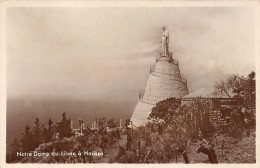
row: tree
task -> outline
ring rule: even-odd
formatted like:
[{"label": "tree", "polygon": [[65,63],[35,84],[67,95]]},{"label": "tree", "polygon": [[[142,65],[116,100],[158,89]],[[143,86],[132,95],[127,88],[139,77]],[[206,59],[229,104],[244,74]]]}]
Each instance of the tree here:
[{"label": "tree", "polygon": [[158,102],[154,108],[153,108],[151,113],[148,118],[148,120],[155,122],[159,122],[160,120],[168,124],[172,122],[174,122],[173,117],[175,113],[175,110],[180,107],[181,103],[180,99],[172,98],[168,98],[168,99]]},{"label": "tree", "polygon": [[38,118],[36,118],[34,122],[34,126],[32,132],[32,139],[33,147],[35,148],[39,147],[37,146],[43,142],[42,136],[42,132],[43,124],[42,126]]},{"label": "tree", "polygon": [[48,124],[48,130],[51,131],[52,131],[52,125],[53,123],[51,119],[49,119]]},{"label": "tree", "polygon": [[70,137],[72,136],[71,121],[71,120],[66,118],[66,113],[64,113],[66,112],[62,113],[62,118],[61,122],[58,122],[57,125],[57,129],[56,127],[58,134],[59,132],[60,138],[66,137]]},{"label": "tree", "polygon": [[48,128],[47,130],[44,126],[42,132],[43,141],[46,142],[50,142],[52,139],[52,137],[54,133],[52,124],[54,123],[51,121],[53,120],[49,119],[48,124]]},{"label": "tree", "polygon": [[105,117],[101,117],[99,115],[97,119],[94,120],[96,121],[99,132],[105,132],[106,130],[107,123],[107,119]]},{"label": "tree", "polygon": [[107,122],[108,127],[112,128],[116,128],[115,127],[119,126],[119,123],[114,121],[116,120],[113,118],[111,120],[110,118]]},{"label": "tree", "polygon": [[180,137],[184,135],[188,138],[196,138],[199,130],[204,134],[202,135],[208,136],[214,133],[214,129],[210,122],[209,115],[210,111],[214,109],[214,105],[209,103],[206,99],[198,99],[200,98],[194,100],[191,106],[187,106],[185,105],[181,106],[180,99],[170,98],[160,102],[156,104],[148,118],[152,123],[157,123],[158,127],[158,130],[162,131],[163,129],[167,131],[172,130],[171,134],[176,135]]},{"label": "tree", "polygon": [[[241,88],[236,86],[240,83],[236,80],[238,80],[238,76],[236,75],[231,75],[233,76],[229,76],[226,80],[221,80],[215,83],[214,88],[215,86],[215,95],[225,95],[229,97],[230,98],[232,98],[232,93],[234,93],[234,92],[239,94],[241,90],[240,90]],[[238,88],[235,88],[236,87]]]},{"label": "tree", "polygon": [[215,95],[226,95],[230,98],[237,98],[243,100],[244,103],[241,102],[241,105],[247,105],[254,106],[255,104],[255,72],[253,71],[246,77],[241,76],[237,75],[232,75],[228,76],[225,80],[221,80],[215,83],[214,88],[215,86]]},{"label": "tree", "polygon": [[8,163],[15,162],[16,162],[18,158],[17,153],[18,152],[22,151],[20,149],[20,145],[18,140],[17,139],[16,137],[10,145],[8,149],[7,156],[7,161]]},{"label": "tree", "polygon": [[[151,131],[149,136],[152,142],[155,146],[157,146],[155,150],[158,151],[165,151],[165,148],[172,150],[174,149],[177,150],[177,147],[185,149],[186,141],[188,137],[187,133],[187,128],[188,126],[186,120],[186,116],[184,115],[184,111],[181,107],[181,104],[180,99],[172,98],[168,98],[168,99],[158,102],[154,108],[153,108],[151,113],[148,118],[149,122],[150,123],[145,126],[148,127],[147,131]],[[160,136],[161,142],[157,140]],[[169,150],[168,153],[170,152]]]},{"label": "tree", "polygon": [[[226,80],[222,80],[218,82],[216,82],[215,87],[215,94],[222,95],[227,95],[231,98],[235,98],[236,101],[238,106],[232,107],[231,118],[230,123],[228,129],[221,129],[227,131],[228,131],[231,136],[238,137],[240,137],[244,134],[242,134],[245,129],[251,128],[255,128],[255,88],[256,90],[255,81],[255,72],[253,71],[246,77],[241,76],[237,75],[233,75],[229,76]],[[230,93],[234,93],[231,97]]]},{"label": "tree", "polygon": [[245,81],[244,88],[244,97],[245,101],[249,107],[255,109],[256,91],[255,73],[255,72],[254,71],[250,73],[247,77]]},{"label": "tree", "polygon": [[32,134],[30,130],[30,127],[27,125],[26,125],[24,133],[22,134],[22,138],[20,139],[21,145],[23,151],[26,152],[33,150],[32,139]]},{"label": "tree", "polygon": [[79,120],[78,118],[78,122],[80,127],[80,133],[83,133],[83,127],[84,121],[81,117]]},{"label": "tree", "polygon": [[45,143],[49,141],[49,138],[48,140],[49,136],[48,135],[49,133],[48,128],[47,130],[44,126],[43,128],[42,135],[43,139],[43,143],[44,141]]},{"label": "tree", "polygon": [[53,124],[52,120],[50,119],[49,118],[48,125],[48,134],[47,141],[51,141],[52,137],[54,133],[52,124]]},{"label": "tree", "polygon": [[229,135],[235,138],[242,138],[243,136],[243,132],[244,132],[246,127],[243,114],[240,108],[237,108],[233,109],[230,121],[230,125],[229,123],[228,129],[224,129]]},{"label": "tree", "polygon": [[[163,160],[160,155],[164,155],[169,160],[173,156],[181,155],[180,151],[185,151],[187,146],[187,142],[191,139],[196,139],[205,138],[210,136],[215,133],[215,128],[211,125],[209,116],[212,109],[213,111],[215,107],[215,103],[211,102],[206,99],[202,98],[198,98],[194,100],[191,105],[181,105],[180,99],[172,98],[168,98],[168,99],[158,102],[152,111],[148,118],[149,122],[145,127],[147,140],[147,144],[153,144],[151,147],[153,151],[156,151],[156,156],[159,160]],[[188,162],[187,153],[184,157],[185,162]],[[158,151],[162,153],[158,155]],[[201,133],[201,136],[198,134]]]}]

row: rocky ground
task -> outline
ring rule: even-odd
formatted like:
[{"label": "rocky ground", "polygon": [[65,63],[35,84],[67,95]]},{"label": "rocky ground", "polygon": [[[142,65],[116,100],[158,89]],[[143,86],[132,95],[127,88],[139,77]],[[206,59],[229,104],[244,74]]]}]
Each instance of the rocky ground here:
[{"label": "rocky ground", "polygon": [[[247,136],[246,135],[240,140],[235,140],[234,138],[227,136],[223,135],[219,135],[212,143],[216,147],[214,147],[218,160],[219,163],[254,163],[256,162],[255,153],[256,155],[255,144],[255,134],[254,132]],[[198,148],[202,142],[201,141],[197,141],[195,142],[191,142],[187,150],[187,152],[190,163],[209,163],[208,156],[202,153],[198,153],[196,152]],[[119,142],[114,144],[110,149],[107,149],[105,157],[96,159],[96,162],[108,163],[112,161],[113,161],[114,156],[115,158],[118,153],[118,145],[120,145],[126,148],[126,136],[124,135],[119,141]],[[176,158],[169,161],[172,163],[184,163],[184,161],[181,155]],[[224,141],[224,148],[223,145],[223,139]],[[144,145],[144,142],[140,143]],[[223,155],[222,152],[222,147],[223,149]]]},{"label": "rocky ground", "polygon": [[[252,134],[248,136],[244,136],[241,140],[236,140],[233,138],[228,136],[222,135],[218,136],[212,143],[216,146],[214,147],[218,160],[219,163],[255,163],[256,161],[255,154],[256,156],[255,143],[255,133],[250,133]],[[204,154],[195,152],[199,146],[201,142],[197,141],[199,142],[192,142],[187,150],[187,152],[189,159],[191,163],[209,163],[208,157]],[[183,162],[183,158],[178,158],[179,162]],[[223,154],[222,153],[223,139],[224,143]]]},{"label": "rocky ground", "polygon": [[[255,131],[249,135],[244,135],[242,139],[238,140],[228,136],[222,135],[217,136],[217,138],[213,140],[214,147],[217,157],[219,163],[256,163],[255,152],[256,152],[255,147]],[[129,159],[132,163],[136,163],[135,157],[135,153],[130,150],[125,150],[126,148],[127,136],[122,134],[121,139],[111,145],[106,147],[104,152],[105,152],[103,157],[98,156],[94,156],[93,159],[94,163],[129,163]],[[190,143],[186,151],[189,159],[190,163],[210,163],[206,154],[196,152],[202,141],[195,141]],[[53,163],[57,162],[57,159],[50,157],[26,157],[21,160],[21,162],[29,163]],[[178,155],[175,158],[170,160],[170,163],[184,163],[182,155]],[[73,146],[77,146],[77,141],[70,139],[65,139]],[[60,160],[62,162],[73,163],[72,159],[67,157]],[[124,154],[120,154],[119,146],[124,147]],[[141,149],[145,144],[144,138],[141,142]],[[77,163],[82,161],[76,160]],[[100,153],[103,150],[99,149]],[[144,148],[147,150],[149,148]],[[144,152],[147,153],[147,151]]]}]

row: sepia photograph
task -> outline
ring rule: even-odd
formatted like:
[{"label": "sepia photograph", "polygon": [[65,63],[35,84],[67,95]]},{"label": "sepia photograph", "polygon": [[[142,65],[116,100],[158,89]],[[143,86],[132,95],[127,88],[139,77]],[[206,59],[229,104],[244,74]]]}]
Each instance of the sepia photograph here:
[{"label": "sepia photograph", "polygon": [[1,110],[6,130],[2,130],[6,136],[1,138],[5,145],[1,153],[6,165],[31,163],[44,164],[97,164],[101,163],[114,164],[218,164],[257,164],[256,128],[257,122],[257,91],[256,83],[258,68],[257,59],[258,55],[259,4],[255,1],[240,3],[215,3],[215,5],[195,1],[191,3],[159,2],[117,2],[109,3],[92,1],[87,3],[72,2],[68,3],[37,3],[33,2],[21,3],[6,3],[2,12],[2,44],[1,59],[2,63],[1,74],[5,76],[5,86],[5,93]]}]

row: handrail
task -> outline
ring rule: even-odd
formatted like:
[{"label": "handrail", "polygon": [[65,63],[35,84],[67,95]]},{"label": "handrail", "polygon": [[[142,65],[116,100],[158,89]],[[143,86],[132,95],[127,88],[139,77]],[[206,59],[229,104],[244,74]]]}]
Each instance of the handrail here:
[{"label": "handrail", "polygon": [[[167,73],[169,72],[163,71],[163,69],[160,69],[158,68],[155,70],[156,69],[151,67],[150,72],[151,73],[155,72],[167,75],[173,76],[174,75]],[[181,81],[185,83],[187,83],[187,77],[183,75],[181,75]]]},{"label": "handrail", "polygon": [[141,90],[139,93],[139,99],[142,99],[144,95],[145,91],[146,90]]},{"label": "handrail", "polygon": [[155,65],[151,65],[150,68],[150,73],[154,72],[155,70]]},{"label": "handrail", "polygon": [[[157,102],[165,99],[165,97],[155,96],[149,95],[149,94],[145,94],[145,91],[146,90],[141,90],[139,93],[139,100],[142,100],[155,101]],[[144,97],[144,93],[145,95],[145,99]]]}]

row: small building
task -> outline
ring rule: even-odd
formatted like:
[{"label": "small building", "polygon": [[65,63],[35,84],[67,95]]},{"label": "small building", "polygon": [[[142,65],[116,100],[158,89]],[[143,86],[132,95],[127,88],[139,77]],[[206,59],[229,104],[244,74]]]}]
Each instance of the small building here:
[{"label": "small building", "polygon": [[214,90],[210,88],[202,88],[202,89],[195,91],[183,97],[182,98],[181,102],[183,106],[184,105],[191,106],[195,100],[200,99],[206,100],[209,104],[214,106],[218,106],[217,110],[210,110],[209,115],[210,119],[210,123],[214,126],[221,125],[225,125],[229,124],[231,116],[231,113],[234,107],[237,106],[238,102],[237,99],[231,98],[225,95],[218,95],[214,94]]}]

